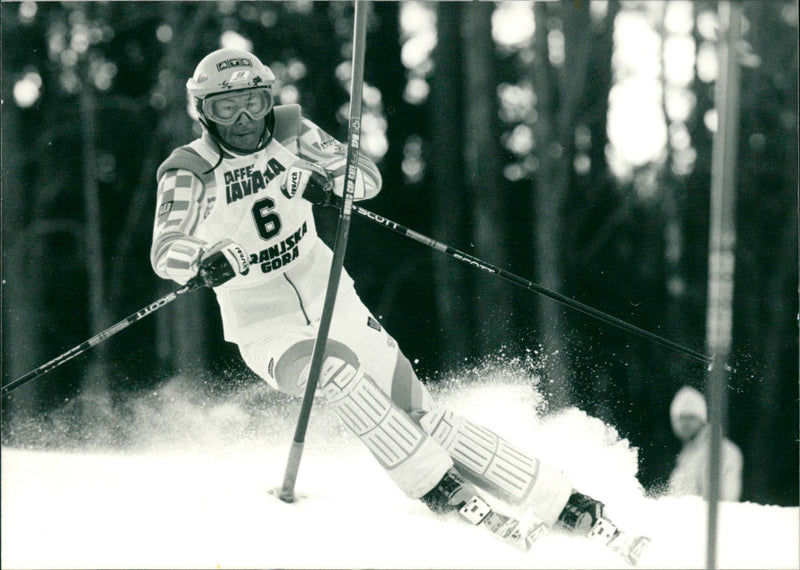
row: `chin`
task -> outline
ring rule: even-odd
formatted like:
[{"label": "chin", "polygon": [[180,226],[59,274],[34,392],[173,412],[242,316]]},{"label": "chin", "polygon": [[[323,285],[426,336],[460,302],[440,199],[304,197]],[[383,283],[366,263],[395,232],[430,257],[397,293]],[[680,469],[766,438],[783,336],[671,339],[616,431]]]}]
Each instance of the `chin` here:
[{"label": "chin", "polygon": [[258,143],[258,139],[251,139],[250,138],[241,140],[233,139],[234,140],[227,139],[225,140],[226,144],[239,149],[245,150],[249,152],[254,152],[256,148]]}]

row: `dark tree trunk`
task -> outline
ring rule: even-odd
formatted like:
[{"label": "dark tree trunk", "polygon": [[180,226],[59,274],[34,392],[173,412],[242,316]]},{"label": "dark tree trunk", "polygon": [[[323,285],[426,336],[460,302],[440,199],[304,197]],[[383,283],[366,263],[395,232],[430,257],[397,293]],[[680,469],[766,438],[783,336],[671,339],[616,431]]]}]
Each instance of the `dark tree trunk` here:
[{"label": "dark tree trunk", "polygon": [[[563,205],[568,191],[574,149],[573,134],[579,106],[583,100],[591,38],[590,30],[591,24],[588,5],[582,3],[553,5],[535,4],[536,28],[534,43],[533,83],[537,98],[538,119],[534,125],[534,136],[538,153],[539,166],[535,175],[534,205],[535,273],[540,284],[556,291],[563,291],[562,253],[568,245],[563,243],[564,228]],[[569,403],[571,388],[571,373],[565,358],[564,319],[562,307],[548,300],[540,300],[538,321],[548,362],[547,371],[551,406],[560,407]],[[560,9],[564,37],[565,59],[560,70],[551,64],[547,36],[555,20],[554,11]]]},{"label": "dark tree trunk", "polygon": [[[465,242],[464,218],[467,207],[465,190],[461,184],[464,179],[463,161],[462,108],[461,95],[463,91],[460,32],[461,15],[465,8],[461,3],[438,3],[437,8],[439,38],[433,55],[435,70],[431,82],[431,199],[434,205],[432,220],[432,234],[434,238],[457,247]],[[442,359],[443,366],[453,364],[471,353],[471,334],[469,277],[465,268],[437,252],[432,252],[439,330],[444,348]]]},{"label": "dark tree trunk", "polygon": [[[508,267],[504,199],[506,188],[503,175],[497,102],[496,58],[490,19],[495,6],[490,3],[470,3],[463,14],[462,32],[463,54],[463,92],[469,94],[464,100],[464,162],[467,197],[471,204],[471,244],[475,245],[475,255],[503,268]],[[507,342],[513,341],[509,320],[513,315],[510,287],[507,283],[493,275],[473,270],[473,300],[476,323],[474,335],[476,352],[481,356],[492,353]]]}]

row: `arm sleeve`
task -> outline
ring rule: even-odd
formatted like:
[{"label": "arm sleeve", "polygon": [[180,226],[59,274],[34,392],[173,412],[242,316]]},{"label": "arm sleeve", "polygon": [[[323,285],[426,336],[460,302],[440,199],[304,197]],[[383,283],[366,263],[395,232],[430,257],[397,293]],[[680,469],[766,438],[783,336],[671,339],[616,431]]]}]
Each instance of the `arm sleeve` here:
[{"label": "arm sleeve", "polygon": [[[347,147],[334,138],[308,119],[302,117],[298,142],[299,156],[305,160],[317,163],[330,173],[334,183],[334,191],[338,196],[343,196],[346,174],[346,167]],[[382,180],[380,172],[372,159],[359,150],[355,190],[354,197],[357,201],[371,198],[378,194],[381,188]]]},{"label": "arm sleeve", "polygon": [[171,279],[182,285],[197,274],[198,260],[207,244],[193,235],[196,231],[204,213],[204,199],[205,191],[201,180],[192,172],[182,169],[175,169],[164,172],[159,181],[157,206],[150,257],[151,264],[156,274],[165,279]]}]

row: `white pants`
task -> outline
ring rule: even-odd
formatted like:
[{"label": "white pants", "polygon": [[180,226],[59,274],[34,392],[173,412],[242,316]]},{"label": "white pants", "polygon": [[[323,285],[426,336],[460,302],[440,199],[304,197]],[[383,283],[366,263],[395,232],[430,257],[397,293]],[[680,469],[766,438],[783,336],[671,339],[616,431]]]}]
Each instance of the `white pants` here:
[{"label": "white pants", "polygon": [[[318,391],[330,402],[347,427],[361,439],[397,485],[411,498],[419,498],[433,488],[449,469],[455,465],[463,475],[479,486],[534,513],[550,524],[554,523],[573,489],[565,476],[528,455],[490,431],[446,410],[436,410],[429,392],[419,380],[394,339],[388,334],[352,290],[336,300]],[[275,388],[300,397],[304,393],[318,322],[305,326],[289,325],[277,328],[268,336],[240,347],[245,363]]]},{"label": "white pants", "polygon": [[[427,390],[417,377],[407,359],[400,351],[395,340],[388,334],[351,289],[348,293],[337,298],[329,333],[323,370],[320,376],[318,390],[330,401],[343,421],[367,446],[398,486],[411,498],[419,498],[434,487],[453,464],[452,459],[420,426],[417,420],[432,409],[432,400]],[[274,388],[299,397],[303,394],[318,326],[316,322],[306,326],[291,325],[276,329],[272,334],[252,343],[239,347],[245,362]]]}]

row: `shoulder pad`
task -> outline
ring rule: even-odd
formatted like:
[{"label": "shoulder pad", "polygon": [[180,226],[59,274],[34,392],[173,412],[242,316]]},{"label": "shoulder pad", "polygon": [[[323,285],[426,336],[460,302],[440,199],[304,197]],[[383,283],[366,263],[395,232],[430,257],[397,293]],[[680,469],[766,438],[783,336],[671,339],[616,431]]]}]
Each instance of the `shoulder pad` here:
[{"label": "shoulder pad", "polygon": [[213,173],[210,172],[212,165],[198,154],[191,146],[187,145],[175,149],[165,161],[158,167],[156,177],[159,181],[166,171],[178,169],[188,170],[205,182],[206,178],[213,177]]},{"label": "shoulder pad", "polygon": [[296,138],[300,135],[301,113],[301,109],[300,105],[294,104],[287,104],[274,107],[275,116],[274,139],[282,144]]}]

